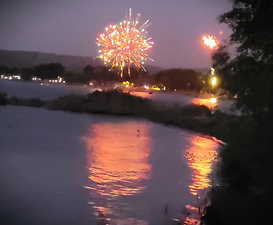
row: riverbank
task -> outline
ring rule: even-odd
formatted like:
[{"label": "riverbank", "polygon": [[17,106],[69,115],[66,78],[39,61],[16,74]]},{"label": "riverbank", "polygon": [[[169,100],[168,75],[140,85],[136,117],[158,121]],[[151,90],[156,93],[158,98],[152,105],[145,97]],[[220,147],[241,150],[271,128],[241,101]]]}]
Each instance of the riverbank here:
[{"label": "riverbank", "polygon": [[247,118],[225,114],[219,111],[213,112],[205,106],[191,105],[182,106],[177,104],[155,102],[151,100],[116,91],[101,92],[97,91],[86,95],[69,95],[57,98],[53,100],[43,100],[36,98],[29,98],[7,97],[3,93],[1,99],[5,104],[38,107],[43,107],[52,110],[58,110],[82,113],[97,113],[122,116],[125,115],[148,119],[152,121],[187,129],[216,137],[224,141],[226,141],[235,128],[239,129],[250,122]]}]

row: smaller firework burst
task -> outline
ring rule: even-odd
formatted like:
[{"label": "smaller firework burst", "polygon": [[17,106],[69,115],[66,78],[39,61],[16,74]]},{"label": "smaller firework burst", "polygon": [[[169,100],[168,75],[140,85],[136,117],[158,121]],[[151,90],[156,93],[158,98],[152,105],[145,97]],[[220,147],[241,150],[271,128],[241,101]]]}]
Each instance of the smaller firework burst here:
[{"label": "smaller firework burst", "polygon": [[203,43],[206,47],[207,47],[212,50],[217,49],[219,44],[217,38],[212,35],[205,35],[202,37]]},{"label": "smaller firework burst", "polygon": [[148,20],[142,24],[139,22],[140,14],[137,14],[136,18],[133,19],[131,9],[129,9],[129,14],[125,20],[119,23],[114,25],[110,25],[105,28],[105,32],[98,35],[97,40],[97,44],[99,48],[99,58],[103,61],[105,65],[110,65],[112,69],[117,68],[122,76],[125,68],[127,68],[129,76],[132,66],[139,70],[146,71],[144,65],[147,60],[152,60],[149,56],[149,51],[152,47],[154,43],[150,37],[149,37],[146,29],[149,25],[149,20]]}]

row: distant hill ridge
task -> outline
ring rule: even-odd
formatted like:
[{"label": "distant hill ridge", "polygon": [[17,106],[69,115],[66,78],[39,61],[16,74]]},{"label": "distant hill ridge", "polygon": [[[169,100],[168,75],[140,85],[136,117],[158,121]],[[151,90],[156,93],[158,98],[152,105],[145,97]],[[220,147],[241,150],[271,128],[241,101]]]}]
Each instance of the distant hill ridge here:
[{"label": "distant hill ridge", "polygon": [[[32,51],[2,50],[0,48],[0,65],[5,65],[11,67],[16,67],[20,68],[25,67],[31,67],[35,66],[39,64],[54,63],[60,63],[64,65],[67,70],[82,71],[85,66],[89,64],[96,66],[101,65],[100,62],[92,57],[84,56],[77,56],[65,55],[53,53],[48,53]],[[155,66],[149,65],[144,66],[149,72],[154,73],[158,72],[162,70],[162,68]]]},{"label": "distant hill ridge", "polygon": [[4,50],[0,50],[0,65],[6,65],[12,67],[31,67],[35,66],[39,64],[52,63],[60,63],[64,65],[68,70],[82,70],[85,66],[89,64],[93,65],[95,64],[95,60],[91,57],[85,56],[79,56],[63,55],[52,53],[47,53],[31,51],[22,51]]}]

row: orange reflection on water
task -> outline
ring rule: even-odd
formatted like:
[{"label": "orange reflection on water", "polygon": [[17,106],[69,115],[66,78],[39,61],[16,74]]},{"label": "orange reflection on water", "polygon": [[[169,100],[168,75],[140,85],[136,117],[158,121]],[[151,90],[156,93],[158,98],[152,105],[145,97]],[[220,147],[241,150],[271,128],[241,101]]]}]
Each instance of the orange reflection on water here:
[{"label": "orange reflection on water", "polygon": [[142,92],[138,91],[133,91],[135,92],[130,92],[130,94],[138,97],[147,98],[152,98],[153,96],[151,92],[147,92],[141,91]]},{"label": "orange reflection on water", "polygon": [[217,98],[211,97],[213,98],[194,98],[192,99],[192,103],[198,105],[203,105],[209,108],[209,109],[213,109],[218,105]]},{"label": "orange reflection on water", "polygon": [[183,225],[196,225],[200,224],[200,219],[198,218],[186,217],[184,221],[183,220]]},{"label": "orange reflection on water", "polygon": [[93,124],[90,136],[87,140],[89,167],[89,178],[91,182],[91,188],[101,195],[113,196],[130,195],[140,192],[145,188],[145,181],[149,178],[150,168],[151,167],[148,160],[150,152],[149,127],[147,124],[136,122],[128,122],[108,123]]},{"label": "orange reflection on water", "polygon": [[194,196],[199,195],[199,191],[204,190],[211,186],[210,175],[212,171],[212,167],[217,158],[217,151],[218,144],[212,140],[204,137],[199,136],[195,136],[191,139],[190,148],[186,149],[185,156],[188,162],[189,166],[192,170],[192,182],[189,186],[190,191]]}]

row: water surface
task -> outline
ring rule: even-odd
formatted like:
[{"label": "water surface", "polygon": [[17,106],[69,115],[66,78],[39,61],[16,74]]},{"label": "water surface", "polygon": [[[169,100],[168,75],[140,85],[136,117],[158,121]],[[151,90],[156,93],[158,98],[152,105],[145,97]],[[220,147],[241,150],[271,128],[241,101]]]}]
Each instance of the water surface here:
[{"label": "water surface", "polygon": [[[194,211],[198,202],[198,198],[211,184],[210,174],[217,155],[218,144],[211,139],[198,134],[172,127],[165,126],[141,119],[96,115],[76,114],[25,107],[6,106],[0,108],[0,172],[2,184],[1,207],[1,213],[8,218],[16,218],[20,220],[10,224],[19,224],[23,221],[27,224],[68,224],[72,222],[79,225],[92,224],[139,224],[164,225],[170,223],[171,218],[180,217],[188,211]],[[187,223],[192,225],[195,217],[188,214]]]}]

